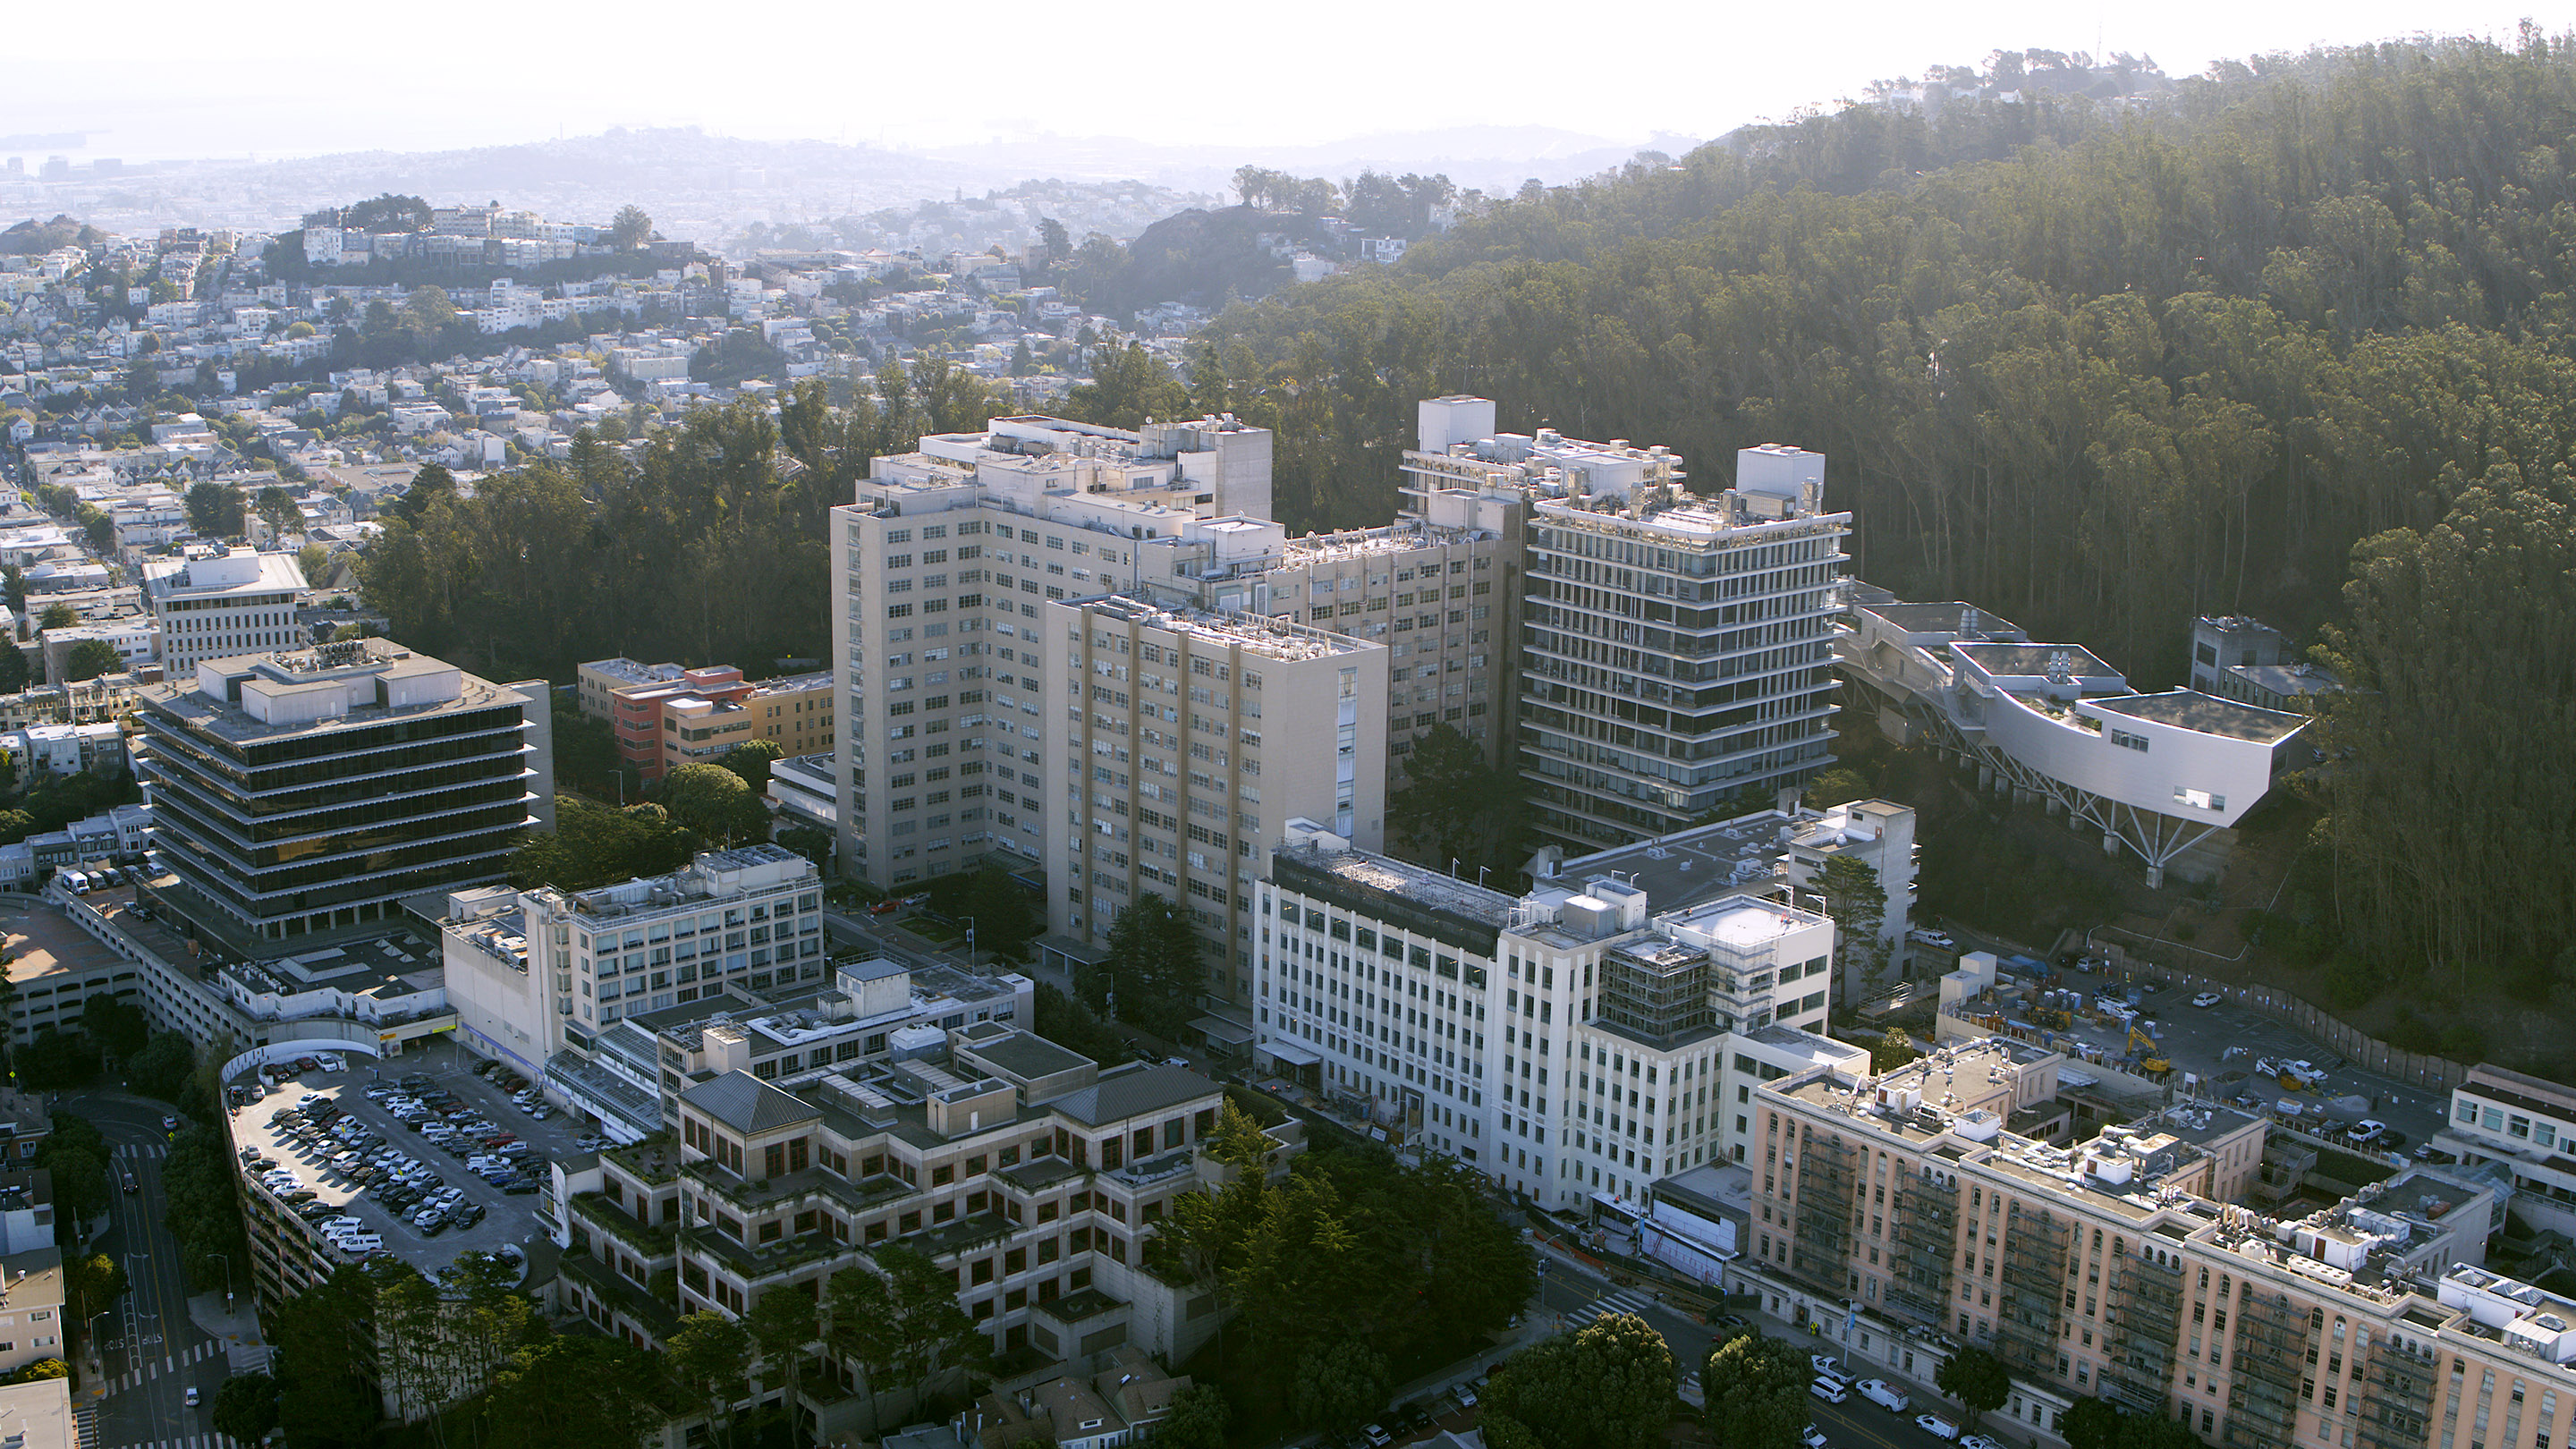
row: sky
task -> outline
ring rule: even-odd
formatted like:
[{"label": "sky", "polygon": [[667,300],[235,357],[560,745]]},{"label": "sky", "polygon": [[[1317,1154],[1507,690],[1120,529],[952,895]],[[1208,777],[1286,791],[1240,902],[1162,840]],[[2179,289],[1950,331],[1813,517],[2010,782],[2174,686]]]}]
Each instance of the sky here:
[{"label": "sky", "polygon": [[[1166,0],[991,0],[971,7],[778,0],[738,10],[654,1],[614,7],[456,0],[429,8],[371,3],[300,12],[227,12],[142,0],[106,29],[86,6],[27,6],[9,24],[12,64],[0,94],[0,151],[148,160],[181,157],[283,157],[368,149],[444,150],[635,127],[696,125],[712,133],[930,147],[1039,134],[1124,137],[1160,145],[1304,145],[1362,135],[1473,125],[1542,125],[1632,144],[1657,133],[1701,137],[1858,93],[1870,81],[1978,61],[1997,48],[2137,53],[2180,77],[2222,58],[2433,33],[2511,37],[2530,7],[2479,0],[2305,0],[1926,4],[1916,0],[1801,5],[1619,0],[1607,5],[1321,0],[1302,5]],[[80,150],[33,139],[86,131]]]}]

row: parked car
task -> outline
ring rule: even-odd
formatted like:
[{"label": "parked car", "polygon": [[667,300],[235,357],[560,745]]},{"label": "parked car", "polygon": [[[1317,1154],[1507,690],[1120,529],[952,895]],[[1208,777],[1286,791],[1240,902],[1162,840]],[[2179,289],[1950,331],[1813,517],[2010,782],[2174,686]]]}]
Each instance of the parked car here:
[{"label": "parked car", "polygon": [[2219,1004],[2222,998],[2219,993],[2212,991],[2205,991],[2194,996],[2190,1001],[2193,1006],[2199,1008],[2209,1008]]},{"label": "parked car", "polygon": [[1804,1427],[1800,1441],[1805,1449],[1828,1449],[1828,1439],[1815,1424],[1811,1423]]},{"label": "parked car", "polygon": [[1810,1395],[1822,1401],[1839,1405],[1848,1399],[1848,1390],[1840,1380],[1823,1378],[1817,1378],[1810,1383]]},{"label": "parked car", "polygon": [[1959,1426],[1938,1415],[1929,1412],[1915,1416],[1916,1425],[1934,1438],[1947,1441],[1956,1440],[1960,1434]]},{"label": "parked car", "polygon": [[1900,1390],[1881,1379],[1863,1380],[1857,1387],[1862,1396],[1892,1413],[1905,1415],[1910,1409],[1910,1399]]}]

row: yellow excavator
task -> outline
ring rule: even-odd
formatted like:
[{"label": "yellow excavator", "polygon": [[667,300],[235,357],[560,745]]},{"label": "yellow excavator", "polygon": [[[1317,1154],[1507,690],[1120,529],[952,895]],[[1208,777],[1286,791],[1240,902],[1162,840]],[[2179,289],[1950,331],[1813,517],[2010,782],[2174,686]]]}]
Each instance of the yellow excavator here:
[{"label": "yellow excavator", "polygon": [[2170,1062],[2162,1057],[2159,1043],[2145,1032],[2134,1020],[2129,1027],[2128,1050],[2137,1058],[2140,1069],[2150,1076],[2161,1078],[2172,1070]]}]

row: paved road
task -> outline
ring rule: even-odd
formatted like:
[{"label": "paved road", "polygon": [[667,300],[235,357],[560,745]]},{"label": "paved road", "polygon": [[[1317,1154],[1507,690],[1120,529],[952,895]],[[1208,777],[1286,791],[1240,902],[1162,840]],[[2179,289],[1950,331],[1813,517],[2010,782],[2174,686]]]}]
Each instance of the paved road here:
[{"label": "paved road", "polygon": [[[215,1389],[229,1372],[222,1344],[199,1331],[188,1317],[178,1246],[164,1225],[169,1202],[160,1177],[168,1139],[161,1125],[164,1105],[110,1093],[67,1094],[53,1110],[78,1114],[96,1124],[112,1147],[111,1227],[92,1247],[117,1259],[127,1271],[129,1290],[97,1323],[105,1365],[105,1397],[95,1401],[96,1449],[158,1445],[170,1449],[208,1449],[231,1443],[212,1431],[210,1415]],[[197,1387],[202,1403],[192,1409],[183,1403],[186,1388]],[[121,1190],[123,1174],[132,1172],[139,1190],[129,1195]]]},{"label": "paved road", "polygon": [[[1686,1313],[1662,1305],[1648,1287],[1619,1288],[1569,1260],[1549,1254],[1535,1307],[1554,1316],[1565,1332],[1572,1332],[1599,1317],[1626,1312],[1642,1318],[1663,1336],[1685,1373],[1683,1388],[1686,1397],[1700,1398],[1698,1371],[1715,1339],[1715,1332]],[[1832,1449],[1934,1449],[1942,1443],[1907,1419],[1889,1414],[1855,1395],[1841,1406],[1810,1398],[1811,1421],[1824,1432]],[[1833,1347],[1777,1320],[1750,1314],[1761,1331],[1817,1352]],[[1955,1405],[1929,1399],[1912,1385],[1903,1385],[1916,1401],[1911,1412],[1932,1411],[1956,1418]],[[1860,1364],[1856,1377],[1869,1377],[1877,1370]],[[1987,1432],[1996,1434],[1996,1425],[1988,1423]]]}]

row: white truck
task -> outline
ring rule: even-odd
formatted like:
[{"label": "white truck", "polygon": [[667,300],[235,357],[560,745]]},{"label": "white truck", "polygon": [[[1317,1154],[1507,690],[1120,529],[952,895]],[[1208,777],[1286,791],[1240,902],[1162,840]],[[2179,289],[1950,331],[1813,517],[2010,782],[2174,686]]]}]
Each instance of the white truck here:
[{"label": "white truck", "polygon": [[1910,1398],[1900,1390],[1882,1379],[1869,1379],[1861,1382],[1857,1387],[1860,1394],[1866,1399],[1893,1414],[1904,1415],[1910,1408]]}]

